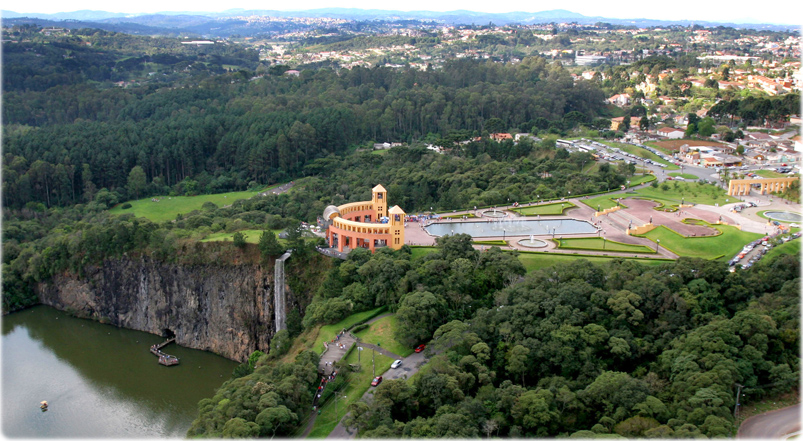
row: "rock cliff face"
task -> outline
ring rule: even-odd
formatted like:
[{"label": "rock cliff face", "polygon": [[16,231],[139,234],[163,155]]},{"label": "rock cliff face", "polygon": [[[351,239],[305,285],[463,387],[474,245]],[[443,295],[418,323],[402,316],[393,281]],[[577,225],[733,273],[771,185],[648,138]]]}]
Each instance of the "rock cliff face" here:
[{"label": "rock cliff face", "polygon": [[[237,361],[245,361],[250,353],[257,349],[268,353],[269,343],[275,332],[272,268],[263,269],[258,265],[187,265],[163,263],[146,257],[136,259],[124,258],[108,260],[101,265],[86,268],[85,277],[60,274],[38,287],[41,302],[61,310],[68,310],[79,316],[95,318],[114,325],[161,335],[175,334],[177,343],[190,348],[207,350]],[[287,310],[294,306],[293,293],[287,292]]]}]

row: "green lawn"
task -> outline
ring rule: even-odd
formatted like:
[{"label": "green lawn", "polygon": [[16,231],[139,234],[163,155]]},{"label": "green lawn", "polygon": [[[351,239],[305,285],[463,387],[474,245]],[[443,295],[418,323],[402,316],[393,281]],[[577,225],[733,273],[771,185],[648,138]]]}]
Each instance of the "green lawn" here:
[{"label": "green lawn", "polygon": [[667,169],[680,169],[678,167],[646,149],[633,145],[607,141],[601,141],[602,143],[619,149],[642,158],[649,159],[655,162],[667,165]]},{"label": "green lawn", "polygon": [[771,249],[759,262],[762,264],[768,264],[779,257],[787,254],[796,256],[800,255],[801,249],[801,239],[796,239],[783,244],[782,244]]},{"label": "green lawn", "polygon": [[655,249],[642,245],[627,244],[619,242],[607,240],[597,237],[591,237],[587,238],[574,238],[560,239],[559,247],[563,249],[579,249],[584,250],[628,252],[637,253],[656,253]]},{"label": "green lawn", "polygon": [[[335,412],[335,399],[330,399],[321,409],[321,413],[317,416],[312,430],[308,438],[325,438],[343,417],[349,404],[359,401],[368,389],[372,388],[370,384],[373,378],[373,372],[371,360],[372,354],[370,350],[359,351],[355,349],[345,359],[346,364],[357,364],[360,357],[361,371],[349,373],[349,380],[337,394],[341,398],[337,402],[337,416]],[[374,361],[377,375],[381,375],[388,370],[394,359],[375,352]]]},{"label": "green lawn", "polygon": [[691,174],[685,173],[670,173],[667,175],[674,177],[682,177],[683,179],[695,181],[699,179],[697,176]]},{"label": "green lawn", "polygon": [[440,218],[451,219],[462,219],[463,217],[472,218],[476,218],[476,216],[472,213],[466,213],[462,214],[441,215]]},{"label": "green lawn", "polygon": [[654,175],[650,174],[644,174],[642,175],[634,176],[630,178],[630,187],[634,187],[641,184],[646,182],[650,182],[656,179]]},{"label": "green lawn", "polygon": [[499,246],[501,247],[508,246],[508,242],[503,240],[482,240],[478,241],[472,241],[472,244],[480,245],[495,246]]},{"label": "green lawn", "polygon": [[433,246],[412,246],[411,249],[412,258],[415,259],[422,257],[426,255],[437,251],[437,247]]},{"label": "green lawn", "polygon": [[745,244],[764,236],[762,234],[740,231],[737,227],[722,225],[710,225],[723,233],[717,236],[699,237],[685,237],[663,226],[659,226],[643,235],[654,242],[660,239],[660,245],[681,256],[699,257],[705,259],[729,258],[736,254]]},{"label": "green lawn", "polygon": [[785,177],[788,175],[783,174],[770,170],[757,170],[752,172],[764,178],[776,178]]},{"label": "green lawn", "polygon": [[194,210],[200,210],[204,202],[211,202],[220,207],[227,206],[240,199],[249,199],[261,192],[279,185],[255,191],[232,192],[206,195],[190,196],[159,196],[155,197],[160,202],[153,202],[151,197],[129,202],[133,207],[126,209],[121,208],[123,204],[119,204],[108,211],[115,215],[131,213],[138,217],[144,217],[155,222],[161,222],[175,219],[178,214],[188,213]]},{"label": "green lawn", "polygon": [[[210,234],[203,238],[200,242],[228,241],[232,242],[234,233],[219,232]],[[246,242],[257,244],[264,230],[240,230],[239,232],[245,235]],[[277,237],[278,242],[281,244],[287,244],[287,239],[278,238],[278,234],[283,231],[281,228],[276,230],[272,230]],[[304,236],[305,242],[314,240],[318,237]]]},{"label": "green lawn", "polygon": [[312,348],[316,353],[320,354],[324,351],[323,342],[332,340],[342,329],[351,327],[353,325],[366,319],[384,307],[374,309],[353,314],[337,323],[323,326],[319,330],[317,339],[315,341]]},{"label": "green lawn", "polygon": [[[617,206],[616,199],[618,197],[624,198],[627,197],[632,196],[632,194],[607,194],[587,199],[581,201],[590,207],[595,210],[603,210]],[[622,202],[621,206],[626,207]]]},{"label": "green lawn", "polygon": [[395,315],[391,315],[380,319],[370,324],[368,328],[356,334],[363,342],[378,345],[385,349],[402,357],[406,357],[413,352],[413,348],[402,345],[395,340],[393,333],[393,328],[397,319]]},{"label": "green lawn", "polygon": [[[220,232],[207,235],[201,242],[226,241],[233,241],[233,237],[234,233]],[[245,236],[246,242],[257,244],[264,230],[242,230],[238,231]],[[271,230],[277,235],[283,230]],[[280,243],[283,239],[279,239]]]},{"label": "green lawn", "polygon": [[568,201],[563,202],[559,202],[534,206],[515,208],[511,211],[515,211],[522,215],[528,216],[543,215],[562,215],[566,210],[577,207],[576,205]]},{"label": "green lawn", "polygon": [[[634,194],[627,194],[631,196],[654,200],[668,206],[677,205],[682,201],[686,203],[713,205],[718,204],[722,205],[735,198],[731,196],[728,196],[725,190],[717,186],[709,184],[701,184],[697,182],[680,182],[674,181],[660,184],[656,189],[650,186],[637,189]],[[596,205],[588,204],[595,209]],[[600,198],[595,198],[586,203],[590,202]]]},{"label": "green lawn", "polygon": [[[526,253],[520,252],[519,259],[528,272],[559,264],[564,264],[581,259],[584,259],[594,263],[603,263],[619,257],[592,256],[582,255],[572,255],[553,253]],[[667,261],[660,259],[651,259],[633,258],[632,260],[648,265],[658,265]]]}]

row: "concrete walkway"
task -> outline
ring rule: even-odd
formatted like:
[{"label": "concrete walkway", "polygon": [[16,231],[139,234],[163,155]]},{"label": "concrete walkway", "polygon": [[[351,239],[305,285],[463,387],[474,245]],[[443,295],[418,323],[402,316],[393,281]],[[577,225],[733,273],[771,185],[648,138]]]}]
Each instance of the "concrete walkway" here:
[{"label": "concrete walkway", "polygon": [[[352,335],[348,332],[344,332],[334,343],[335,335],[327,342],[328,348],[321,356],[319,363],[319,372],[321,372],[325,375],[330,375],[334,370],[334,363],[341,360],[356,341]],[[341,348],[338,344],[342,345]]]}]

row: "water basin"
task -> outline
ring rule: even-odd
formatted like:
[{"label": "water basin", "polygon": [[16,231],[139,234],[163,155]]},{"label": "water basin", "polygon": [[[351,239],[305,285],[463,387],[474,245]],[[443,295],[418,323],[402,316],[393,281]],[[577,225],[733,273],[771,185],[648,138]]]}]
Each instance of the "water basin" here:
[{"label": "water basin", "polygon": [[556,235],[585,234],[597,233],[597,229],[588,222],[572,219],[526,220],[516,220],[507,219],[491,221],[436,223],[429,225],[426,229],[432,236],[440,236],[454,234],[467,234],[473,237],[521,236],[525,235],[546,236]]},{"label": "water basin", "polygon": [[803,216],[799,213],[790,212],[786,211],[767,211],[763,213],[766,217],[774,220],[786,222],[799,222],[803,221]]}]

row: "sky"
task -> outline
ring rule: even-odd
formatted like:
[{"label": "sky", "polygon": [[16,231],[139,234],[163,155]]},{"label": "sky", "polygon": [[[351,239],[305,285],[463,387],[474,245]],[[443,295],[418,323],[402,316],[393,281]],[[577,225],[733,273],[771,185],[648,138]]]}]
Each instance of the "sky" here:
[{"label": "sky", "polygon": [[110,2],[106,0],[71,0],[65,1],[43,0],[29,0],[22,2],[7,3],[4,8],[15,12],[44,13],[69,12],[79,10],[96,10],[126,13],[149,13],[172,11],[218,12],[232,8],[290,10],[342,7],[367,9],[448,11],[460,9],[482,12],[510,12],[514,11],[537,12],[555,9],[563,9],[589,16],[599,16],[611,18],[635,18],[753,23],[763,23],[803,25],[803,3],[799,0],[784,0],[780,2],[764,4],[743,0],[717,1],[684,0],[676,1],[625,0],[602,1],[598,0],[577,0],[562,2],[509,0],[409,0],[395,3],[372,0],[306,0],[302,2],[291,2],[256,0],[239,0],[221,1],[199,0],[140,0],[133,2]]}]

